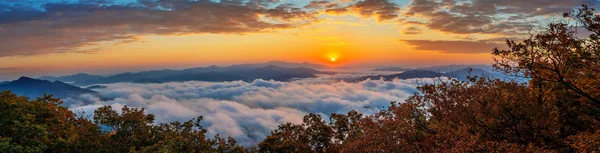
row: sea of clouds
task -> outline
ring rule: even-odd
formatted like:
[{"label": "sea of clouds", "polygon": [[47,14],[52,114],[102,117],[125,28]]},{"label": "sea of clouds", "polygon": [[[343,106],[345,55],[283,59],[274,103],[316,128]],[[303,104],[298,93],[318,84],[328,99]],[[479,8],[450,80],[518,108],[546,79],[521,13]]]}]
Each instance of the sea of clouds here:
[{"label": "sea of clouds", "polygon": [[301,123],[303,116],[309,113],[317,113],[323,115],[326,119],[330,113],[345,113],[351,110],[357,110],[363,112],[368,112],[363,106],[388,106],[391,101],[401,102],[418,91],[416,87],[424,84],[431,83],[439,79],[415,79],[386,81],[380,80],[368,80],[357,82],[346,82],[341,80],[354,78],[362,76],[361,74],[339,74],[320,76],[316,78],[302,79],[289,82],[284,82],[258,79],[251,82],[238,81],[226,82],[204,82],[196,81],[153,84],[120,83],[112,84],[105,84],[106,88],[97,90],[103,98],[90,95],[83,95],[76,99],[66,99],[65,102],[73,111],[91,113],[97,108],[106,105],[110,105],[115,109],[119,110],[126,105],[132,107],[145,108],[146,112],[156,115],[156,122],[185,121],[200,116],[204,116],[203,125],[211,135],[231,136],[243,145],[250,146],[258,143],[280,124],[289,122],[294,123]]}]

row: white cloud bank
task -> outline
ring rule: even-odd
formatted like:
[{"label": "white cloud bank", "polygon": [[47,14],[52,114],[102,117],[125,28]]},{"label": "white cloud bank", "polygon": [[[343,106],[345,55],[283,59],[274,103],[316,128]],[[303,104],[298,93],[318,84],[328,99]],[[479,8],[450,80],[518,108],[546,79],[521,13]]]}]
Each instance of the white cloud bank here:
[{"label": "white cloud bank", "polygon": [[93,110],[104,105],[112,105],[114,109],[120,109],[123,105],[145,108],[147,113],[156,114],[157,122],[180,121],[187,120],[199,116],[204,116],[203,125],[211,135],[217,134],[233,137],[244,146],[254,145],[258,143],[280,124],[288,122],[301,123],[303,116],[309,113],[317,113],[325,115],[332,113],[345,113],[354,109],[364,111],[363,107],[367,105],[380,106],[388,106],[390,101],[402,101],[417,91],[416,86],[431,82],[435,79],[416,79],[387,81],[377,80],[369,80],[353,83],[340,81],[334,82],[331,76],[320,79],[300,80],[292,82],[283,82],[257,79],[252,82],[235,81],[231,82],[200,82],[196,81],[153,84],[136,84],[128,83],[106,84],[108,88],[97,90],[101,95],[113,99],[104,101],[96,97],[87,95],[82,96],[83,101],[65,100],[72,110],[78,111],[93,112]]}]

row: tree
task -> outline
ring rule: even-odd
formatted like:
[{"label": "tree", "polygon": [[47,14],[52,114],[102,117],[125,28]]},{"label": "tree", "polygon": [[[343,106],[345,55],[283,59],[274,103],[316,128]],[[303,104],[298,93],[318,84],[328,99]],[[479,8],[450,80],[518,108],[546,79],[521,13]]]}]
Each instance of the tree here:
[{"label": "tree", "polygon": [[49,95],[45,95],[30,102],[27,97],[19,96],[8,91],[2,91],[0,94],[0,130],[0,150],[8,152],[55,152],[90,151],[94,149],[94,146],[88,145],[97,142],[100,133],[96,126],[86,119],[78,117],[65,107],[61,106],[62,101]]},{"label": "tree", "polygon": [[330,152],[334,151],[331,142],[333,131],[333,129],[326,124],[320,115],[311,113],[303,118],[303,124],[299,125],[294,125],[290,123],[280,125],[278,129],[274,130],[271,135],[264,139],[259,145],[259,151],[264,152],[320,152],[318,153],[326,152]]},{"label": "tree", "polygon": [[154,124],[154,115],[150,114],[145,114],[144,109],[132,108],[125,106],[122,109],[120,114],[113,110],[111,106],[105,106],[95,110],[94,121],[98,125],[110,127],[111,131],[104,134],[105,142],[103,149],[107,149],[106,152],[171,152],[246,152],[245,148],[238,146],[233,138],[223,139],[217,135],[214,140],[206,138],[206,130],[200,125],[202,116],[182,123],[177,121],[168,123],[161,123],[157,125]]},{"label": "tree", "polygon": [[[495,49],[493,55],[498,56],[496,67],[508,73],[520,74],[531,79],[530,86],[538,96],[546,96],[546,100],[538,97],[538,101],[546,101],[550,99],[561,115],[560,121],[568,122],[561,129],[564,133],[563,137],[574,135],[566,141],[580,151],[598,150],[598,143],[592,144],[582,142],[595,142],[587,140],[596,140],[600,139],[596,133],[600,132],[597,128],[600,110],[600,16],[595,15],[596,10],[583,4],[583,7],[570,13],[565,13],[564,17],[570,18],[575,24],[562,23],[550,24],[547,31],[536,35],[522,42],[506,41],[510,49],[506,50]],[[585,38],[578,38],[585,32],[590,34]],[[586,30],[581,31],[579,26]]]},{"label": "tree", "polygon": [[104,149],[110,149],[111,152],[126,152],[130,150],[139,150],[143,147],[152,145],[158,141],[158,139],[155,134],[156,132],[153,125],[154,117],[152,114],[145,115],[144,109],[132,108],[125,106],[122,109],[121,115],[111,108],[111,106],[105,106],[95,110],[93,119],[95,123],[103,127],[108,127],[112,130],[105,134],[106,140],[103,142],[106,142]]},{"label": "tree", "polygon": [[[509,49],[505,50],[494,49],[493,54],[499,57],[495,66],[499,69],[512,74],[521,74],[531,79],[534,86],[559,86],[581,96],[581,104],[597,109],[600,108],[600,92],[598,88],[600,84],[600,16],[594,15],[595,9],[585,5],[576,11],[569,13],[565,13],[564,16],[575,20],[577,24],[560,23],[550,24],[547,31],[534,36],[521,42],[507,41]],[[578,38],[578,34],[582,32],[577,29],[580,25],[592,33],[586,38]]]},{"label": "tree", "polygon": [[[5,152],[248,152],[245,148],[238,145],[233,138],[224,139],[217,135],[214,139],[207,139],[206,131],[200,124],[202,117],[183,122],[175,122],[155,124],[153,114],[145,114],[144,109],[123,107],[120,114],[109,106],[105,106],[95,110],[94,123],[84,116],[78,116],[67,108],[60,105],[62,101],[49,95],[29,101],[27,97],[20,97],[8,91],[2,91],[0,95],[0,139],[0,151]],[[101,131],[101,127],[109,130]]]}]

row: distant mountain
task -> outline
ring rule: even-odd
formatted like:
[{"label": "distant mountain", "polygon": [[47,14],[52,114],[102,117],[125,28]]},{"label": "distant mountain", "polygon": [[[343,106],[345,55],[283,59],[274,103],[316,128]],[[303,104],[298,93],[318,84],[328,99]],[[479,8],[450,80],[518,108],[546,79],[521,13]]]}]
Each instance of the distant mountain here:
[{"label": "distant mountain", "polygon": [[402,73],[389,75],[382,75],[370,76],[362,77],[356,80],[356,81],[360,81],[368,79],[374,80],[378,80],[381,78],[382,78],[387,81],[392,80],[395,78],[403,79],[420,78],[432,78],[444,76],[442,75],[444,74],[431,71],[423,70],[410,70]]},{"label": "distant mountain", "polygon": [[[103,84],[123,82],[142,83],[182,82],[183,81],[212,81],[216,82],[225,81],[236,81],[238,80],[251,81],[255,79],[263,79],[267,80],[271,79],[279,81],[287,81],[293,78],[303,78],[316,77],[317,74],[336,74],[333,72],[320,71],[313,69],[301,67],[295,68],[290,68],[273,65],[261,66],[264,64],[244,64],[242,65],[234,65],[226,67],[222,67],[214,66],[191,68],[180,70],[172,70],[168,69],[137,72],[132,72],[122,73],[106,77],[97,77],[94,79],[89,79],[67,80],[70,78],[76,78],[67,76],[61,77],[53,77],[62,79],[66,82],[70,82],[75,85],[84,86],[96,84]],[[315,65],[306,63],[302,64],[293,64],[282,62],[269,62],[290,66],[294,65],[301,66],[306,65],[315,67]],[[44,77],[48,79],[52,77]]]},{"label": "distant mountain", "polygon": [[14,93],[20,95],[24,95],[28,97],[34,99],[32,98],[40,97],[44,95],[44,93],[49,94],[53,94],[54,97],[60,98],[75,97],[84,94],[97,94],[94,91],[77,87],[69,84],[58,81],[51,82],[51,81],[35,79],[26,77],[21,77],[18,79],[5,84],[0,85],[0,90],[10,90]]},{"label": "distant mountain", "polygon": [[7,84],[11,81],[2,81],[4,82],[0,82],[0,85]]},{"label": "distant mountain", "polygon": [[323,69],[327,68],[326,66],[318,64],[312,64],[307,62],[299,63],[294,63],[279,61],[270,61],[262,64],[265,65],[272,65],[287,68],[301,68],[318,69]]},{"label": "distant mountain", "polygon": [[431,67],[417,68],[420,70],[425,70],[437,72],[441,73],[445,73],[453,71],[460,70],[467,68],[471,68],[484,70],[489,72],[493,72],[494,68],[492,66],[488,65],[443,65],[441,66],[435,66]]},{"label": "distant mountain", "polygon": [[491,78],[495,78],[504,79],[504,74],[489,72],[481,69],[468,67],[461,69],[444,73],[439,73],[434,71],[424,70],[411,70],[403,72],[403,73],[387,75],[382,75],[370,76],[362,77],[354,81],[360,81],[368,79],[374,80],[378,80],[382,78],[387,81],[392,80],[395,78],[403,79],[420,78],[428,78],[443,77],[456,78],[457,80],[466,81],[469,76],[487,77]]},{"label": "distant mountain", "polygon": [[80,86],[84,86],[96,84],[103,84],[123,82],[144,83],[181,82],[179,81],[234,81],[239,80],[250,81],[256,79],[271,79],[281,81],[286,81],[295,78],[301,78],[314,77],[318,74],[334,74],[336,73],[319,71],[314,69],[323,69],[327,67],[317,64],[311,64],[306,62],[302,63],[293,63],[278,61],[270,61],[265,63],[245,64],[241,64],[224,67],[213,66],[191,68],[180,70],[174,70],[168,69],[137,72],[127,72],[105,77],[81,73],[72,75],[56,77],[48,76],[41,77],[38,79],[54,81],[60,81]]},{"label": "distant mountain", "polygon": [[383,68],[378,68],[371,70],[374,71],[406,71],[411,70],[411,69],[399,67],[381,67]]},{"label": "distant mountain", "polygon": [[444,72],[444,76],[452,78],[456,78],[457,80],[466,81],[469,76],[474,77],[472,76],[495,78],[502,78],[505,76],[499,73],[488,72],[488,71],[476,68],[472,68],[468,67],[470,68],[465,68],[458,70],[445,73]]},{"label": "distant mountain", "polygon": [[92,86],[86,87],[85,89],[93,90],[96,89],[104,89],[108,88],[108,87],[100,85],[94,85]]},{"label": "distant mountain", "polygon": [[139,79],[132,82],[134,83],[138,83],[142,84],[147,83],[163,83],[163,81],[160,81],[155,79],[145,78],[141,78],[143,79]]},{"label": "distant mountain", "polygon": [[223,69],[230,71],[240,71],[253,69],[260,68],[268,66],[275,66],[285,68],[299,68],[320,69],[324,69],[328,67],[322,65],[316,64],[306,63],[308,62],[300,63],[294,63],[279,61],[268,61],[270,62],[260,63],[242,64],[238,64],[225,67]]},{"label": "distant mountain", "polygon": [[36,79],[38,79],[42,80],[55,81],[67,82],[71,83],[75,83],[84,82],[90,80],[96,80],[102,78],[102,76],[92,75],[84,73],[80,73],[76,74],[58,77],[47,76],[43,76]]},{"label": "distant mountain", "polygon": [[158,79],[159,81],[166,82],[172,82],[193,81],[209,81],[214,82],[229,81],[244,80],[248,80],[248,78],[236,75],[232,75],[224,73],[214,71],[210,71],[208,72],[195,72],[177,74],[168,76]]},{"label": "distant mountain", "polygon": [[255,79],[259,78],[263,79],[268,80],[272,79],[278,81],[286,81],[293,78],[309,78],[316,77],[315,73],[316,74],[321,74],[321,72],[316,70],[305,68],[285,68],[277,66],[271,65],[268,66],[254,69],[251,70],[246,72],[241,72],[246,74],[245,76],[249,78]]},{"label": "distant mountain", "polygon": [[111,76],[101,78],[94,80],[88,80],[84,82],[78,83],[74,83],[80,85],[101,84],[106,83],[127,82],[131,82],[148,83],[152,82],[157,83],[157,79],[159,78],[163,78],[178,72],[177,70],[173,70],[166,69],[162,70],[156,70],[137,72],[134,73],[130,72],[122,73]]}]

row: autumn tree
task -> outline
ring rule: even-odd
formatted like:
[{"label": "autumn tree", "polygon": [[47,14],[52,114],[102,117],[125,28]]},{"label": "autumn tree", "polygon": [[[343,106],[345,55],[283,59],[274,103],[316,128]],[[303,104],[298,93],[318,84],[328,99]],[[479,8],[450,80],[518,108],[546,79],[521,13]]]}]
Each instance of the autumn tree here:
[{"label": "autumn tree", "polygon": [[0,95],[0,129],[0,152],[248,152],[245,148],[241,146],[232,138],[223,138],[217,135],[212,139],[207,138],[206,131],[200,124],[202,117],[183,122],[154,123],[154,115],[145,113],[143,108],[131,108],[126,106],[122,108],[120,113],[108,106],[98,108],[94,113],[92,122],[88,117],[75,114],[67,108],[60,105],[62,101],[49,95],[30,101],[28,97],[18,96],[8,91],[2,91]]},{"label": "autumn tree", "polygon": [[[573,12],[564,14],[564,16],[573,19],[576,23],[560,23],[550,24],[547,31],[534,36],[521,42],[507,41],[509,49],[505,50],[494,49],[493,55],[498,56],[496,67],[505,72],[511,74],[521,74],[525,77],[532,79],[532,85],[540,87],[553,86],[573,92],[582,97],[580,100],[582,104],[596,109],[600,108],[600,92],[598,88],[600,83],[600,17],[594,14],[596,10],[585,5],[583,7]],[[589,33],[588,37],[584,38],[578,38],[578,35]],[[582,30],[578,27],[584,27],[587,30]]]},{"label": "autumn tree", "polygon": [[94,116],[94,122],[101,126],[108,127],[111,131],[106,131],[104,135],[105,143],[102,149],[106,149],[106,152],[200,152],[246,152],[245,148],[239,146],[235,140],[231,138],[225,139],[218,136],[211,140],[206,137],[207,132],[200,124],[203,117],[199,117],[185,122],[174,121],[176,122],[154,124],[154,115],[145,113],[143,108],[132,108],[125,106],[121,109],[121,113],[119,113],[110,106],[104,106],[96,110]]},{"label": "autumn tree", "polygon": [[0,149],[4,152],[60,152],[89,151],[95,149],[95,143],[99,141],[100,132],[96,126],[88,120],[77,116],[65,107],[61,106],[62,101],[49,95],[45,95],[30,102],[28,97],[18,96],[8,91],[2,91],[0,95]]},{"label": "autumn tree", "polygon": [[[563,15],[575,23],[562,23],[550,24],[547,31],[536,35],[532,35],[531,38],[521,42],[507,41],[509,49],[505,50],[494,49],[493,54],[499,57],[495,66],[499,69],[512,74],[520,74],[530,79],[530,88],[539,96],[538,101],[543,101],[551,103],[556,107],[561,115],[560,121],[568,122],[560,129],[567,135],[576,135],[568,139],[569,143],[580,151],[588,151],[593,150],[598,151],[598,141],[587,141],[600,139],[598,135],[600,129],[597,128],[600,110],[600,16],[595,15],[596,10],[585,5],[581,8]],[[580,38],[581,35],[587,35],[586,37]],[[540,97],[545,95],[546,99]]]},{"label": "autumn tree", "polygon": [[333,136],[333,129],[327,125],[320,115],[311,113],[303,118],[303,124],[295,125],[289,123],[281,125],[259,144],[260,151],[263,152],[320,152],[318,153],[327,152],[332,152],[333,147],[331,147],[331,140]]}]

